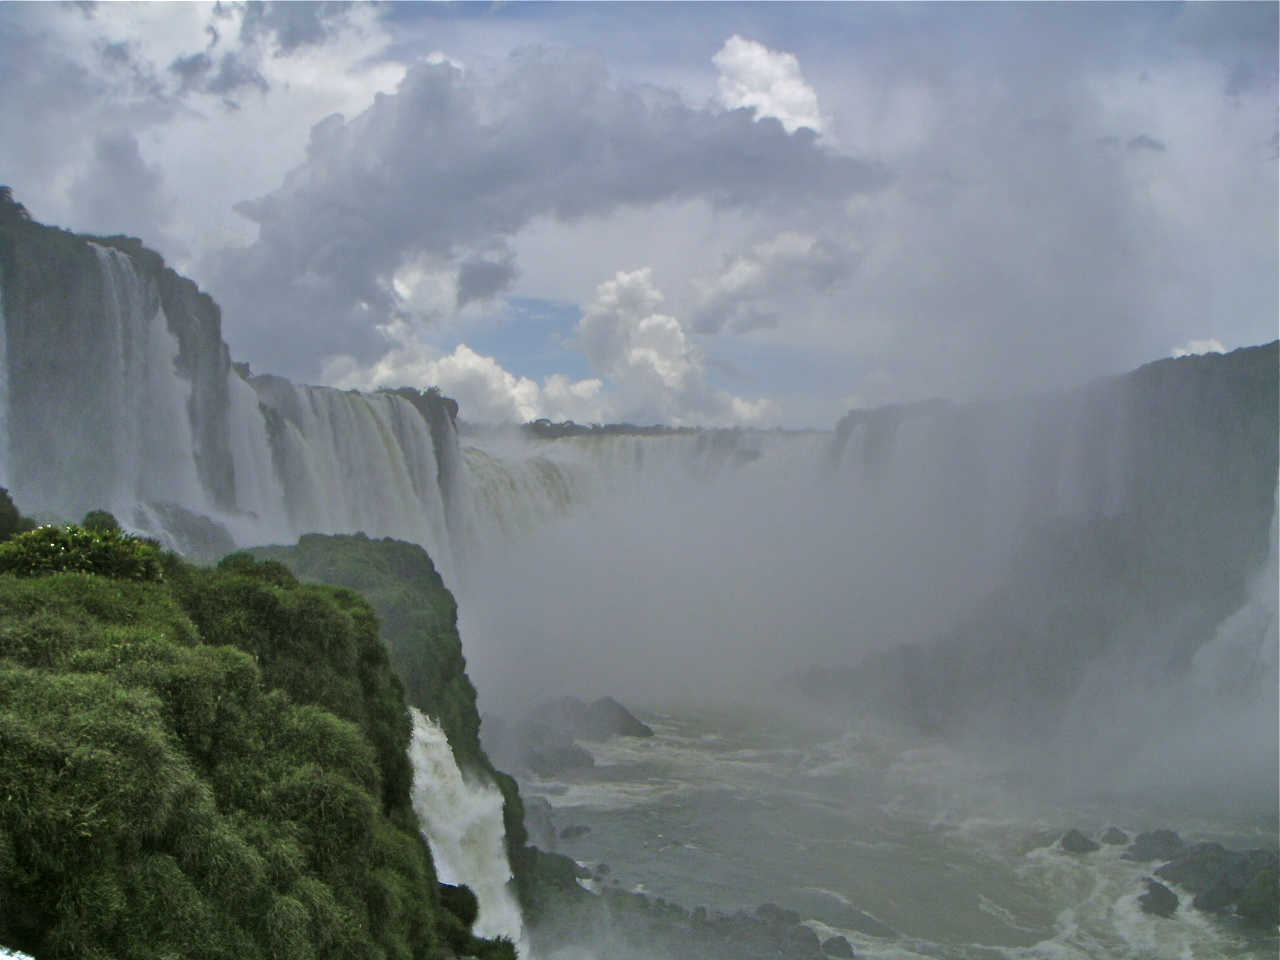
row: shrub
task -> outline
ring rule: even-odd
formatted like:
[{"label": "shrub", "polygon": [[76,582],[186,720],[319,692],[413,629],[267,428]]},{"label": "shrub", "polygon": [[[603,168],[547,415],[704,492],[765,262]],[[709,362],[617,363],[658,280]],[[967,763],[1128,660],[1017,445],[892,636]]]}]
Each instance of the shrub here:
[{"label": "shrub", "polygon": [[42,576],[62,572],[80,572],[118,579],[141,581],[158,581],[163,579],[160,550],[118,530],[88,529],[75,525],[63,527],[45,526],[15,536],[0,546],[0,572],[22,577]]}]

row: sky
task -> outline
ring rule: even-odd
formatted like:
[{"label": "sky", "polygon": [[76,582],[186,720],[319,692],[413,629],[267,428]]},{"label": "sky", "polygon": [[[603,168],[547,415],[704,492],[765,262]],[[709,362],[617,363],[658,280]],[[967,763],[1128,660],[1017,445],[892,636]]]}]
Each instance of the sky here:
[{"label": "sky", "polygon": [[1277,4],[644,3],[325,4],[0,4],[0,179],[37,219],[87,233],[136,235],[216,297],[233,357],[260,372],[346,388],[439,385],[471,422],[561,420],[829,429],[848,409],[941,396],[959,401],[1067,388],[1162,357],[1262,343],[1278,335]]}]

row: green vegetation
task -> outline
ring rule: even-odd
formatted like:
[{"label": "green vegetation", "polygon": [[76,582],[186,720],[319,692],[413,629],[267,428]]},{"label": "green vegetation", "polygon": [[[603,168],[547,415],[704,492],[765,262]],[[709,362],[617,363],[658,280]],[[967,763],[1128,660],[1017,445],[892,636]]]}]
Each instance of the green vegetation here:
[{"label": "green vegetation", "polygon": [[82,572],[111,578],[141,581],[156,581],[162,579],[160,551],[152,544],[124,533],[117,528],[88,529],[74,525],[64,527],[46,526],[18,534],[0,546],[0,573],[21,577],[32,577],[64,572]]},{"label": "green vegetation", "polygon": [[[442,892],[410,803],[409,718],[371,607],[352,590],[301,584],[283,565],[234,554],[214,569],[200,569],[124,535],[99,516],[92,527],[41,528],[0,546],[10,572],[0,574],[0,942],[46,960],[132,958],[419,958],[433,960],[463,953],[489,960],[515,957],[511,944],[472,938],[466,892]],[[50,543],[64,548],[65,564],[46,562]]]},{"label": "green vegetation", "polygon": [[461,767],[494,781],[504,795],[504,823],[509,858],[525,918],[533,923],[579,904],[590,897],[577,882],[577,866],[571,859],[528,847],[523,805],[514,778],[495,770],[481,748],[475,690],[465,672],[466,665],[457,629],[457,606],[425,551],[416,545],[390,539],[373,540],[364,535],[330,536],[311,534],[303,536],[296,546],[257,547],[251,552],[269,565],[287,565],[299,578],[358,590],[376,611],[393,667],[406,688],[407,701],[440,724]]}]

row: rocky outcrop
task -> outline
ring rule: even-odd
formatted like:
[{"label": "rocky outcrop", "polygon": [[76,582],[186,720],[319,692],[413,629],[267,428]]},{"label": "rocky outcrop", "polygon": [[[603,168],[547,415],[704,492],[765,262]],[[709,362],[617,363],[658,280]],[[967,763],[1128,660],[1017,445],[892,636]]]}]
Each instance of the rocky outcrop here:
[{"label": "rocky outcrop", "polygon": [[503,768],[518,774],[531,773],[542,778],[574,777],[588,774],[595,766],[590,753],[575,741],[602,742],[617,736],[649,738],[654,732],[611,697],[602,697],[589,705],[574,697],[563,697],[543,702],[518,723],[510,723],[498,717],[485,717],[483,731],[486,749]]},{"label": "rocky outcrop", "polygon": [[1167,861],[1179,856],[1186,845],[1175,832],[1165,829],[1159,829],[1138,834],[1134,841],[1123,855],[1123,859],[1144,863],[1155,861]]},{"label": "rocky outcrop", "polygon": [[[1156,876],[1195,895],[1191,905],[1206,912],[1240,914],[1251,921],[1275,923],[1277,911],[1276,894],[1277,856],[1276,852],[1258,849],[1245,852],[1230,851],[1216,843],[1200,843],[1187,848],[1178,856],[1155,871]],[[1268,893],[1272,902],[1267,905]]]},{"label": "rocky outcrop", "polygon": [[1093,853],[1100,849],[1100,844],[1088,838],[1078,830],[1072,829],[1062,836],[1059,842],[1060,847],[1066,852],[1079,855]]},{"label": "rocky outcrop", "polygon": [[1145,879],[1146,892],[1139,896],[1138,901],[1140,907],[1144,913],[1163,918],[1171,918],[1176,912],[1179,905],[1179,899],[1175,893],[1167,887],[1151,878]]}]

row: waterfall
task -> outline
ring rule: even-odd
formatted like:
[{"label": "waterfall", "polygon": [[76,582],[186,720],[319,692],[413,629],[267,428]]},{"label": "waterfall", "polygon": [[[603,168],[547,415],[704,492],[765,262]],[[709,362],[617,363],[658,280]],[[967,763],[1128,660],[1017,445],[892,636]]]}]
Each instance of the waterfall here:
[{"label": "waterfall", "polygon": [[430,719],[412,707],[413,733],[410,755],[414,770],[413,805],[429,844],[440,881],[469,887],[477,897],[480,911],[472,932],[484,938],[506,937],[519,946],[521,955],[526,955],[522,916],[510,886],[512,874],[506,852],[502,793],[494,786],[469,778],[459,769],[444,732]]},{"label": "waterfall", "polygon": [[194,458],[195,448],[189,415],[192,385],[177,374],[176,365],[179,349],[153,286],[138,275],[130,257],[117,250],[92,244],[103,276],[102,314],[106,371],[103,383],[110,434],[100,439],[110,459],[107,500],[111,509],[128,517],[138,502],[173,502],[195,511],[208,509]]}]

